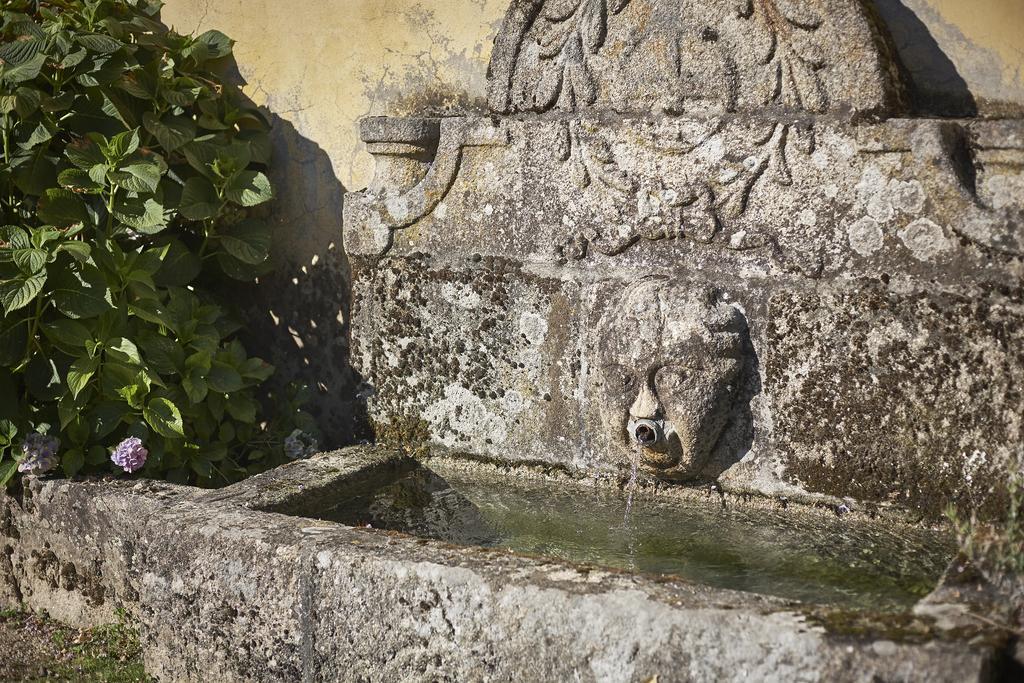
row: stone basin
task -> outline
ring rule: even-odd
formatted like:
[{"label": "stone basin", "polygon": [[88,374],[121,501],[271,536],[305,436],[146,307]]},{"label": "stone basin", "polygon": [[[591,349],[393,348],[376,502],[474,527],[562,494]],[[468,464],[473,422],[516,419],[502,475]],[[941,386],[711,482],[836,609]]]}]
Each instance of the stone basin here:
[{"label": "stone basin", "polygon": [[631,503],[629,493],[611,484],[588,484],[556,477],[515,479],[485,466],[467,466],[449,458],[433,457],[423,461],[404,457],[384,471],[360,472],[344,478],[352,487],[327,500],[315,495],[295,501],[294,514],[365,528],[388,530],[460,545],[500,549],[524,555],[660,577],[671,577],[715,587],[761,593],[810,603],[895,611],[906,610],[932,590],[953,556],[955,544],[948,534],[934,529],[885,524],[878,520],[851,520],[842,512],[731,504],[711,490],[685,497],[647,489],[636,492]]},{"label": "stone basin", "polygon": [[[359,446],[298,461],[215,492],[152,482],[29,480],[19,495],[0,495],[0,598],[82,625],[111,623],[122,609],[141,628],[147,671],[161,680],[192,681],[410,680],[625,681],[759,680],[814,681],[997,681],[1008,640],[1004,631],[964,617],[966,606],[913,601],[933,584],[949,542],[931,532],[854,510],[838,518],[832,509],[683,487],[643,488],[634,499],[633,528],[620,529],[625,500],[616,482],[574,478],[562,471],[501,466],[436,454],[414,460],[384,446]],[[368,523],[416,531],[417,512],[398,524],[381,502],[412,475],[427,484],[406,488],[413,496],[454,485],[464,517],[461,524],[420,526],[421,535],[364,526]],[[543,520],[547,508],[565,512],[566,494],[579,502],[557,527]],[[496,537],[481,521],[509,523],[513,533]],[[500,509],[502,501],[518,501],[518,511]],[[646,539],[630,550],[628,538]]]}]

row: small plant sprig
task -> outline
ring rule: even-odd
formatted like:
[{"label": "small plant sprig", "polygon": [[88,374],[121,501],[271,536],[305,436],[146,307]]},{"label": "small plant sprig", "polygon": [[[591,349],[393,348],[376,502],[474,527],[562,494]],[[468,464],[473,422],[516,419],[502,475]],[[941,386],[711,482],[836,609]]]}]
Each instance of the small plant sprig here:
[{"label": "small plant sprig", "polygon": [[[41,472],[58,464],[65,474],[140,470],[146,476],[208,484],[232,480],[286,458],[283,439],[296,431],[314,433],[316,428],[292,397],[272,401],[282,413],[270,421],[262,418],[256,391],[274,369],[260,358],[250,357],[235,335],[240,328],[216,296],[226,279],[252,281],[269,270],[270,230],[260,211],[274,195],[266,173],[270,155],[267,120],[217,75],[216,64],[231,54],[233,42],[217,30],[193,37],[178,35],[157,20],[161,3],[154,0],[1,0],[0,9],[0,486],[19,470]],[[57,445],[59,455],[40,448]]]},{"label": "small plant sprig", "polygon": [[1005,485],[1007,506],[1004,518],[989,522],[981,522],[974,511],[966,517],[950,504],[946,511],[946,516],[950,521],[956,533],[961,554],[983,573],[994,585],[1009,580],[1024,579],[1024,468],[1019,464],[1012,468]]}]

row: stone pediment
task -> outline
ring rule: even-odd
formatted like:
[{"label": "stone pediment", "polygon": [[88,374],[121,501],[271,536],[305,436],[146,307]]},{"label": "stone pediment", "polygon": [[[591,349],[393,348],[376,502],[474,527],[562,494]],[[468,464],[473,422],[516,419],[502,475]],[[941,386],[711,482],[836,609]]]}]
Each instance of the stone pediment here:
[{"label": "stone pediment", "polygon": [[839,114],[885,116],[900,113],[901,88],[887,42],[871,11],[859,0],[513,0],[498,34],[489,69],[491,110],[502,114],[592,109],[628,113],[738,112],[769,109]]}]

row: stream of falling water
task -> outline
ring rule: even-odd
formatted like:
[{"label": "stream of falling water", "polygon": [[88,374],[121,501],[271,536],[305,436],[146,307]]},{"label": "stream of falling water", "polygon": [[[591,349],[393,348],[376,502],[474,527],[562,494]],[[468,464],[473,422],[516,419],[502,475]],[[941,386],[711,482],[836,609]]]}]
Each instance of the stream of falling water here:
[{"label": "stream of falling water", "polygon": [[629,517],[631,512],[635,490],[637,485],[638,473],[638,465],[641,457],[642,447],[639,443],[635,445],[632,461],[631,475],[627,485],[628,493],[627,503],[623,519],[624,526],[628,524]]}]

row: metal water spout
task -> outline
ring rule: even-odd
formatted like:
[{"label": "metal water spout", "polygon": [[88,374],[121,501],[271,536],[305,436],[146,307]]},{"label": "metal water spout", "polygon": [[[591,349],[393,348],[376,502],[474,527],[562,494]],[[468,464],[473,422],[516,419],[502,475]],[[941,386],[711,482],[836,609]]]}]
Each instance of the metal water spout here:
[{"label": "metal water spout", "polygon": [[650,448],[655,446],[665,439],[663,422],[649,419],[630,419],[627,428],[632,439],[639,445],[646,448]]}]

